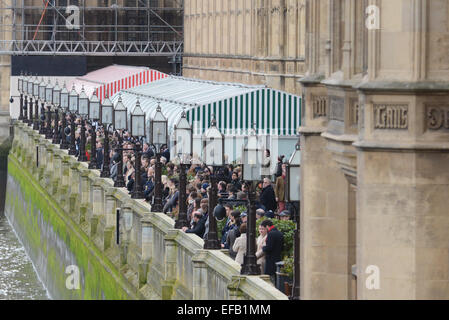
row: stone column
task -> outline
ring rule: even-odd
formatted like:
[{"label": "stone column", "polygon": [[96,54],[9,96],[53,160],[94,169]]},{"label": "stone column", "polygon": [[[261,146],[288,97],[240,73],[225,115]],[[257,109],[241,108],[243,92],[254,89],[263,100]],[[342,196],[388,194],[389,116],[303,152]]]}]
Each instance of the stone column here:
[{"label": "stone column", "polygon": [[449,192],[449,172],[446,167],[449,160],[449,93],[449,62],[445,48],[449,43],[447,36],[449,12],[449,1],[410,0],[406,1],[374,1],[380,8],[380,29],[369,31],[368,43],[369,81],[359,85],[362,128],[355,145],[358,149],[357,240],[357,255],[358,295],[360,299],[449,299],[449,213],[447,206],[447,196]]}]

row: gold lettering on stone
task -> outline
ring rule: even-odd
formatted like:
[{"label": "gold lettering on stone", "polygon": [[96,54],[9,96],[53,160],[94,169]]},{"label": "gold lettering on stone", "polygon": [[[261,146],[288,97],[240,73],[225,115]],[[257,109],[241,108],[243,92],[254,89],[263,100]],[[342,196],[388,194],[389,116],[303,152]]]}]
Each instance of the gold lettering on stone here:
[{"label": "gold lettering on stone", "polygon": [[374,128],[377,129],[392,129],[401,130],[408,129],[408,105],[374,105],[374,121],[375,119]]}]

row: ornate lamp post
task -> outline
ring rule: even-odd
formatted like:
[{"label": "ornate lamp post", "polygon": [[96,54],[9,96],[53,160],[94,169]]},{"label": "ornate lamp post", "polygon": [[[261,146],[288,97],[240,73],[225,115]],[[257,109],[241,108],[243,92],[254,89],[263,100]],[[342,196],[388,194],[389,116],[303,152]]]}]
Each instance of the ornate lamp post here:
[{"label": "ornate lamp post", "polygon": [[45,90],[45,95],[47,106],[47,118],[46,116],[47,123],[47,127],[45,135],[46,140],[47,139],[51,139],[52,137],[51,118],[51,105],[53,97],[53,87],[50,81],[50,79],[48,79],[48,83]]},{"label": "ornate lamp post", "polygon": [[135,176],[134,189],[131,195],[132,199],[145,199],[143,188],[141,181],[141,175],[140,171],[141,167],[141,146],[140,142],[141,138],[145,136],[145,114],[141,107],[138,98],[135,108],[131,114],[131,135],[138,140],[135,145],[136,151]]},{"label": "ornate lamp post", "polygon": [[296,224],[296,228],[294,232],[294,279],[291,300],[300,300],[300,232],[300,208],[299,204],[300,202],[300,181],[301,173],[300,142],[298,141],[295,152],[292,154],[287,167],[287,200],[294,204],[295,211],[294,216]]},{"label": "ornate lamp post", "polygon": [[262,162],[264,150],[259,148],[258,139],[255,129],[253,128],[248,138],[248,143],[243,149],[242,155],[243,161],[243,168],[242,175],[245,182],[249,183],[248,194],[249,192],[249,213],[247,225],[247,250],[244,259],[244,264],[242,265],[241,274],[246,275],[261,275],[260,265],[257,264],[256,249],[256,187],[261,178],[262,168]]},{"label": "ornate lamp post", "polygon": [[192,128],[186,117],[185,109],[184,110],[178,123],[174,126],[175,146],[175,154],[180,158],[180,173],[179,196],[179,210],[178,219],[175,225],[175,229],[181,229],[184,227],[188,227],[187,214],[187,193],[186,189],[187,179],[186,172],[191,163],[192,156],[193,152],[192,148],[193,144],[193,133]]},{"label": "ornate lamp post", "polygon": [[60,93],[60,106],[62,110],[62,121],[61,140],[60,149],[65,150],[69,149],[69,143],[68,143],[66,134],[67,128],[67,117],[66,112],[68,111],[69,107],[69,93],[66,86],[65,81],[62,89]]},{"label": "ornate lamp post", "polygon": [[29,88],[28,83],[30,80],[31,79],[27,76],[25,76],[23,83],[23,90],[25,95],[24,106],[23,112],[24,110],[23,121],[24,123],[28,123],[28,97],[29,93],[28,86]]},{"label": "ornate lamp post", "polygon": [[158,105],[155,116],[150,122],[150,144],[154,147],[156,152],[155,179],[155,185],[153,201],[152,206],[152,212],[163,212],[162,199],[162,191],[163,187],[161,178],[162,174],[161,151],[162,147],[168,143],[168,138],[167,134],[168,130],[168,121],[162,113],[160,104]]},{"label": "ornate lamp post", "polygon": [[[32,122],[33,128],[33,130],[38,130],[39,124],[39,83],[40,85],[37,75],[33,83],[33,95],[35,100],[34,111],[34,116],[32,116],[30,117]],[[31,105],[30,107],[31,111],[33,109],[33,105]]]},{"label": "ornate lamp post", "polygon": [[46,85],[43,77],[39,85],[39,99],[41,103],[40,119],[39,134],[44,134],[46,133],[45,120],[46,122],[45,111],[46,91]]},{"label": "ornate lamp post", "polygon": [[79,104],[78,108],[79,114],[81,118],[81,132],[80,139],[79,152],[78,161],[82,162],[86,162],[88,161],[85,148],[86,146],[86,124],[85,120],[89,115],[89,99],[86,94],[84,90],[84,85],[79,96]]},{"label": "ornate lamp post", "polygon": [[209,210],[208,214],[209,218],[209,231],[205,242],[204,249],[209,249],[213,250],[221,248],[218,238],[216,221],[214,215],[214,209],[217,205],[218,202],[217,175],[219,168],[225,164],[224,159],[224,135],[219,130],[216,125],[215,115],[213,117],[210,128],[203,134],[203,160],[206,165],[213,167],[213,172],[210,177],[211,179],[211,186],[209,190]]},{"label": "ornate lamp post", "polygon": [[105,137],[104,142],[104,147],[103,168],[101,174],[101,178],[110,178],[110,167],[109,144],[109,128],[113,122],[113,111],[114,107],[107,94],[106,97],[101,105],[101,123],[104,128],[104,133]]},{"label": "ornate lamp post", "polygon": [[91,125],[92,125],[91,144],[91,160],[89,164],[89,169],[97,169],[97,159],[96,155],[97,151],[96,144],[96,124],[95,124],[100,118],[100,102],[95,92],[94,92],[90,99],[89,117]]},{"label": "ornate lamp post", "polygon": [[22,121],[24,118],[23,114],[24,102],[23,97],[24,93],[23,89],[24,79],[22,71],[21,74],[18,79],[18,90],[20,94],[20,105],[19,116],[18,120]]},{"label": "ornate lamp post", "polygon": [[59,119],[59,115],[58,110],[59,112],[60,102],[61,90],[59,86],[58,82],[57,80],[55,86],[53,89],[52,104],[53,102],[55,117],[55,125],[53,137],[53,144],[60,144],[60,136]]},{"label": "ornate lamp post", "polygon": [[71,155],[75,156],[76,154],[75,134],[76,126],[75,128],[75,123],[76,113],[78,113],[78,106],[79,102],[78,100],[78,96],[73,83],[72,89],[69,94],[69,108],[71,124],[70,131],[70,138],[69,155]]},{"label": "ornate lamp post", "polygon": [[[118,131],[123,130],[127,130],[128,125],[127,116],[127,109],[122,101],[121,94],[119,94],[119,98],[114,111],[114,129]],[[121,135],[119,135],[119,146],[118,151],[120,156],[120,160],[118,164],[117,173],[117,178],[114,184],[114,187],[121,188],[126,187],[126,185],[123,174],[123,146],[122,148],[123,141]],[[137,176],[135,181],[137,181]],[[137,173],[137,167],[136,170]],[[140,167],[139,170],[140,172]]]}]

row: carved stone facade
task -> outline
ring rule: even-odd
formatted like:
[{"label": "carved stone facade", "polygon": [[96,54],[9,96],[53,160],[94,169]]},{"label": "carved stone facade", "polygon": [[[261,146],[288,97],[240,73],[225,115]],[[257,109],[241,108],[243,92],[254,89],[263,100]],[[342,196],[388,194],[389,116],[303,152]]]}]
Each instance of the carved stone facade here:
[{"label": "carved stone facade", "polygon": [[[449,192],[449,104],[449,61],[446,49],[449,45],[449,0],[406,0],[400,1],[378,0],[306,0],[306,75],[300,81],[305,99],[301,143],[302,152],[301,253],[301,294],[303,299],[449,299],[449,213],[446,199]],[[318,101],[327,101],[326,113],[321,112]]]},{"label": "carved stone facade", "polygon": [[305,0],[185,0],[185,49],[183,65],[183,76],[220,81],[239,82],[249,84],[265,84],[273,88],[297,94],[301,88],[297,81],[304,73],[305,41]]}]

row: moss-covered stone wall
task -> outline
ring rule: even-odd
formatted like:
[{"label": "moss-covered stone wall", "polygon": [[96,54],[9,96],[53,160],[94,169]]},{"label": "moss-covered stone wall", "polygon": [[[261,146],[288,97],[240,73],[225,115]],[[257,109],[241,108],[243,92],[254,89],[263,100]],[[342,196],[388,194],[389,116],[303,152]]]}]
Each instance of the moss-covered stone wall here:
[{"label": "moss-covered stone wall", "polygon": [[[10,155],[8,163],[8,183],[6,199],[6,214],[20,238],[36,267],[40,277],[45,284],[52,298],[59,299],[124,299],[137,298],[119,272],[103,255],[77,225],[67,218],[62,209],[34,179],[27,171],[22,169],[14,155]],[[73,265],[80,269],[80,290],[67,290],[66,282],[71,273],[66,274],[66,268]]]}]

